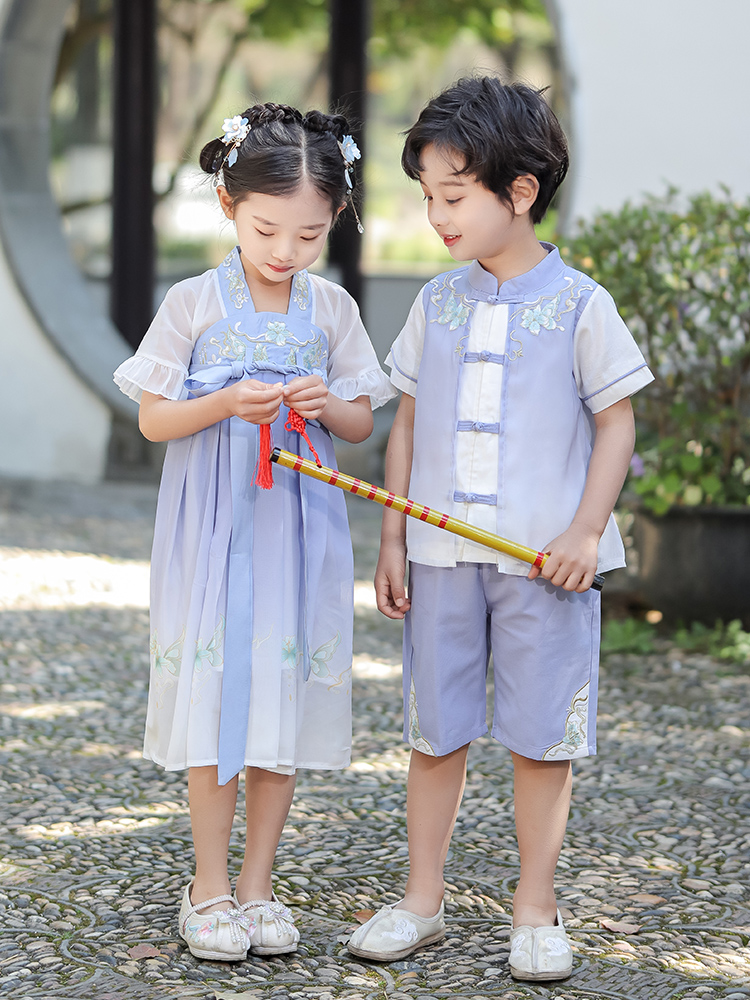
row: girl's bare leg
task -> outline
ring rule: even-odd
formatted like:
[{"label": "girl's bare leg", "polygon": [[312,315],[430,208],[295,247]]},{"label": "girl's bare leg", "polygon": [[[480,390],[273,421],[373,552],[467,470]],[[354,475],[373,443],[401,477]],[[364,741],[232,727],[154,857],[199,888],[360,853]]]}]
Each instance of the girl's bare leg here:
[{"label": "girl's bare leg", "polygon": [[280,837],[292,802],[297,775],[286,775],[249,766],[246,770],[246,796],[247,828],[244,861],[236,886],[236,892],[240,903],[256,900],[270,900],[272,896],[271,872]]},{"label": "girl's bare leg", "polygon": [[565,833],[569,812],[572,783],[572,769],[569,761],[537,761],[512,753],[514,772],[515,819],[520,857],[520,878],[514,897],[514,926],[529,925],[534,927],[554,925],[557,907],[554,886],[554,876]]},{"label": "girl's bare leg", "polygon": [[438,912],[444,896],[444,865],[464,788],[468,745],[444,756],[433,757],[412,749],[407,787],[407,822],[410,868],[404,899],[398,906],[424,917],[433,917]]},{"label": "girl's bare leg", "polygon": [[[231,892],[228,874],[228,849],[236,803],[238,780],[237,776],[225,785],[218,785],[217,766],[190,767],[188,781],[191,821],[196,860],[196,872],[191,892],[191,900],[196,903]],[[207,913],[228,907],[225,901],[199,912]]]}]

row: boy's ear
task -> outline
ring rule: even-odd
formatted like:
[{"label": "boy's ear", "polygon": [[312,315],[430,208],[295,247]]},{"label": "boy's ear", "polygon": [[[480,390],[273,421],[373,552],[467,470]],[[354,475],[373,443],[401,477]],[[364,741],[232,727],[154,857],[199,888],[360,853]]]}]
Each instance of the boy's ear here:
[{"label": "boy's ear", "polygon": [[540,186],[537,178],[531,174],[526,174],[517,176],[511,186],[511,195],[516,215],[521,215],[530,211],[537,198]]},{"label": "boy's ear", "polygon": [[216,190],[219,202],[223,212],[228,219],[233,220],[234,216],[234,203],[225,186],[219,185]]}]

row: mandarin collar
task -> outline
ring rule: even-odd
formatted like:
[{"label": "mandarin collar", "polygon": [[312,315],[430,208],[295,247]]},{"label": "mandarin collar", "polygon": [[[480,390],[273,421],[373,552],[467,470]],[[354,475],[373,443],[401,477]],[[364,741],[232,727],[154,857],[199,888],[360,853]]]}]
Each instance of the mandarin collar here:
[{"label": "mandarin collar", "polygon": [[467,275],[471,290],[469,297],[495,304],[520,301],[525,300],[548,285],[564,268],[558,249],[552,244],[540,241],[540,245],[547,251],[545,258],[529,271],[506,281],[499,286],[496,278],[475,260],[469,265]]}]

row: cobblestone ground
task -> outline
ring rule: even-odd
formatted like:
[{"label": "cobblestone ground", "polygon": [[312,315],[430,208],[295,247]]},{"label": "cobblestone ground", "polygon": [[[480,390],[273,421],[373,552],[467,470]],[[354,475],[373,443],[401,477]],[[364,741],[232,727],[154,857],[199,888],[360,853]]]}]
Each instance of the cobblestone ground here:
[{"label": "cobblestone ground", "polygon": [[[559,897],[576,952],[574,975],[562,985],[516,985],[507,970],[511,897],[517,872],[508,753],[485,738],[472,747],[466,793],[448,864],[447,939],[405,961],[380,966],[353,960],[343,946],[363,911],[397,898],[406,872],[404,791],[408,755],[399,741],[399,629],[376,614],[370,587],[379,512],[360,500],[351,504],[358,572],[353,765],[343,773],[304,773],[277,858],[276,892],[295,909],[303,938],[299,952],[287,958],[228,964],[195,961],[176,936],[177,901],[193,867],[184,775],[166,775],[139,756],[146,702],[147,564],[154,489],[110,484],[95,491],[0,485],[0,654],[2,765],[0,784],[0,993],[13,1000],[92,998],[96,1000],[343,998],[610,998],[618,1000],[739,1000],[750,995],[750,679],[745,670],[664,647],[657,656],[610,658],[603,666],[599,723],[600,756],[576,764],[573,811],[558,875]],[[242,855],[242,818],[239,814],[231,854],[237,869]]]}]

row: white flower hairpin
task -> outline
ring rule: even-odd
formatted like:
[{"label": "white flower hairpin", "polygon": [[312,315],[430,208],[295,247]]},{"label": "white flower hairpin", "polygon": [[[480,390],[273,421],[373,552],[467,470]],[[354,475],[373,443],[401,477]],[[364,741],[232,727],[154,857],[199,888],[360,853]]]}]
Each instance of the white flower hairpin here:
[{"label": "white flower hairpin", "polygon": [[230,148],[224,160],[226,166],[232,167],[238,158],[238,149],[242,142],[250,131],[251,127],[247,118],[238,115],[232,118],[225,118],[222,127],[224,133],[220,140]]}]

